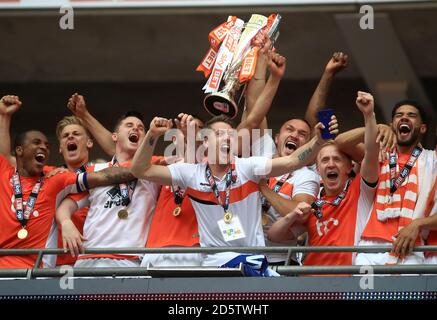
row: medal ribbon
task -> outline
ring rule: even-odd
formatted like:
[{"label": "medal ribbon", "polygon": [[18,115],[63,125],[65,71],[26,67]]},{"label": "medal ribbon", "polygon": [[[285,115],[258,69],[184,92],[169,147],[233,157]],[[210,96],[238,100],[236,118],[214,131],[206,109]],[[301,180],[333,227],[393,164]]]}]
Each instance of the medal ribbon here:
[{"label": "medal ribbon", "polygon": [[[315,214],[318,219],[321,219],[323,215],[322,214],[322,205],[327,204],[335,206],[339,206],[344,198],[345,198],[348,189],[352,179],[348,179],[342,192],[332,201],[330,201],[322,199],[316,199],[311,205],[312,208],[316,211]],[[323,194],[323,189],[322,192]]]},{"label": "medal ribbon", "polygon": [[17,220],[19,221],[23,228],[26,226],[31,214],[34,210],[34,208],[37,198],[39,192],[43,183],[43,177],[39,178],[37,182],[33,187],[23,212],[23,197],[20,179],[18,172],[16,171],[12,177],[14,195],[15,197],[14,208],[15,206]]},{"label": "medal ribbon", "polygon": [[235,175],[234,177],[233,173],[234,169],[234,163],[226,174],[226,188],[225,199],[224,204],[222,201],[220,196],[220,192],[219,192],[209,165],[206,166],[206,173],[205,171],[206,178],[220,206],[222,206],[226,214],[228,211],[230,199],[230,195],[231,185],[234,180]]},{"label": "medal ribbon", "polygon": [[411,154],[409,159],[405,165],[400,171],[398,177],[396,177],[397,157],[397,153],[391,153],[389,158],[390,180],[390,194],[393,195],[406,179],[418,158],[423,150],[420,146],[416,146],[413,150]]},{"label": "medal ribbon", "polygon": [[175,204],[178,205],[180,205],[182,202],[184,198],[185,194],[185,190],[177,186],[172,186],[171,188],[173,195]]}]

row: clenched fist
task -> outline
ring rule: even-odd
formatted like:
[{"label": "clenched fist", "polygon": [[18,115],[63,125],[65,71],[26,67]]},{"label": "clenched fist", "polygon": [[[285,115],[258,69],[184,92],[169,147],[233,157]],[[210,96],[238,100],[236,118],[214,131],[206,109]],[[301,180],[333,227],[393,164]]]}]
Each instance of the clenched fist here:
[{"label": "clenched fist", "polygon": [[21,107],[22,103],[19,98],[18,96],[10,95],[6,95],[0,99],[0,114],[5,115],[11,115],[14,113]]},{"label": "clenched fist", "polygon": [[360,111],[365,115],[369,115],[373,113],[374,111],[374,100],[373,96],[370,93],[359,91],[358,90],[357,95],[356,104]]},{"label": "clenched fist", "polygon": [[332,74],[335,74],[342,70],[346,68],[348,64],[348,55],[342,52],[335,52],[332,57],[329,61],[325,68],[325,71]]},{"label": "clenched fist", "polygon": [[67,105],[68,109],[70,109],[73,114],[79,118],[81,118],[88,112],[87,109],[85,101],[83,96],[78,94],[79,93],[74,93],[68,101]]}]

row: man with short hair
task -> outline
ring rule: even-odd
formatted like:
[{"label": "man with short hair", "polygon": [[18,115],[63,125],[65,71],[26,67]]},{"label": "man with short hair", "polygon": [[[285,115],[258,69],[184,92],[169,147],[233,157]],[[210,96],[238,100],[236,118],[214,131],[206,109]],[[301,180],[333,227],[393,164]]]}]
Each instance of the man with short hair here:
[{"label": "man with short hair", "polygon": [[[59,151],[62,155],[64,160],[64,167],[70,170],[70,171],[78,173],[85,172],[90,164],[89,161],[89,153],[93,145],[93,142],[89,133],[85,128],[81,120],[74,116],[66,116],[58,122],[56,128],[56,133],[59,143]],[[84,207],[75,212],[71,217],[71,221],[80,232],[83,233],[83,227],[88,210],[88,207]],[[56,266],[69,265],[74,265],[77,259],[72,253],[70,254],[57,255]],[[58,247],[63,248],[63,243],[61,225],[58,225]]]},{"label": "man with short hair", "polygon": [[[260,190],[263,194],[262,207],[263,211],[262,216],[262,221],[266,244],[268,246],[293,246],[297,244],[296,238],[290,239],[276,243],[268,239],[267,234],[270,227],[275,222],[281,217],[286,215],[294,209],[298,203],[303,202],[310,204],[314,201],[319,189],[319,178],[317,173],[307,167],[302,168],[278,177],[273,177],[269,179],[267,183],[260,183]],[[290,155],[297,149],[309,141],[311,137],[311,133],[312,129],[309,123],[303,119],[293,118],[284,122],[281,127],[279,132],[275,137],[275,144],[277,152],[277,156],[281,157]],[[327,92],[330,86],[323,81],[327,76],[324,75],[319,86],[313,96],[309,109],[313,104],[325,103]],[[268,254],[268,259],[270,264],[284,264],[288,254]],[[328,65],[335,65],[335,69],[341,69],[340,63],[334,62],[332,58]],[[278,71],[274,68],[270,71],[271,77],[277,76]],[[263,74],[259,63],[257,66],[256,72]],[[293,254],[292,259],[293,264],[297,263],[297,258]],[[313,124],[317,123],[316,117]]]},{"label": "man with short hair", "polygon": [[[437,157],[434,150],[425,150],[420,143],[421,139],[427,130],[426,117],[420,105],[416,102],[406,100],[396,104],[392,111],[392,128],[396,135],[397,142],[395,151],[390,153],[387,159],[381,165],[377,194],[371,215],[361,238],[360,245],[383,245],[392,244],[400,232],[415,220],[424,217],[426,202],[437,174]],[[356,264],[363,265],[408,264],[421,264],[423,260],[423,253],[419,252],[407,253],[407,242],[404,248],[391,253],[361,253],[357,255]],[[415,241],[416,246],[423,241],[418,237]]]},{"label": "man with short hair", "polygon": [[[77,202],[70,198],[64,200],[57,210],[56,215],[58,221],[63,227],[63,237],[69,249],[77,255],[85,248],[136,247],[144,247],[147,239],[148,225],[154,210],[159,190],[157,185],[143,179],[134,179],[126,183],[90,190],[87,201],[79,206],[89,205],[89,209],[84,226],[83,237],[71,222],[71,214],[79,208]],[[112,140],[115,147],[115,154],[111,162],[96,165],[87,170],[98,172],[104,168],[122,166],[129,166],[131,160],[144,136],[144,128],[141,113],[130,111],[118,119],[112,134]],[[140,265],[140,254],[80,254],[74,267],[134,267]],[[72,110],[86,110],[85,98],[76,94],[69,102],[68,107]]]},{"label": "man with short hair", "polygon": [[[319,187],[319,179],[318,175],[307,167],[303,167],[299,169],[285,174],[281,176],[270,178],[267,184],[261,184],[260,189],[263,194],[262,217],[262,222],[267,246],[293,246],[297,244],[297,237],[278,242],[271,241],[267,236],[270,227],[280,218],[293,211],[297,204],[304,202],[310,205],[315,199],[318,193]],[[309,141],[311,134],[311,129],[305,120],[297,119],[290,119],[282,125],[280,131],[275,138],[279,158],[290,155],[297,149]],[[270,264],[284,264],[288,254],[269,254],[268,259]],[[296,259],[293,255],[292,259],[296,264]],[[275,197],[276,193],[281,197]]]}]

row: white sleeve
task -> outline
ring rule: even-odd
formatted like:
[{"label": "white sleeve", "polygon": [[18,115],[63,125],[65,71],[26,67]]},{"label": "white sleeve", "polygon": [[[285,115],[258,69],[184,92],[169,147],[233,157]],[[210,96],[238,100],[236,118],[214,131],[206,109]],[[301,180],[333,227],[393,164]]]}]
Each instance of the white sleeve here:
[{"label": "white sleeve", "polygon": [[266,177],[269,172],[269,164],[271,167],[271,159],[263,157],[250,157],[246,158],[236,158],[236,164],[238,167],[239,174],[243,175],[244,180],[251,180],[257,183],[262,179]]},{"label": "white sleeve", "polygon": [[188,185],[190,180],[194,174],[194,173],[196,169],[196,165],[194,164],[180,163],[175,163],[173,164],[167,166],[167,167],[170,171],[172,179],[172,185],[176,185],[183,188],[187,188]]},{"label": "white sleeve", "polygon": [[[251,172],[250,172],[252,176],[250,177],[252,181],[258,182],[267,176],[271,170],[271,159],[270,159],[263,157],[250,157],[249,159],[251,163]],[[269,168],[270,165],[270,170]]]},{"label": "white sleeve", "polygon": [[363,232],[371,213],[373,205],[378,184],[374,187],[370,187],[363,179],[360,175],[360,192],[357,209],[356,234],[355,232],[356,237],[355,242],[356,245],[361,237],[361,233]]},{"label": "white sleeve", "polygon": [[292,198],[298,194],[307,194],[312,196],[317,197],[319,190],[319,176],[314,172],[308,169],[309,170],[303,170],[296,174],[295,179],[293,183],[293,191],[291,196]]},{"label": "white sleeve", "polygon": [[251,151],[253,156],[260,156],[272,159],[273,157],[276,153],[277,152],[275,143],[272,138],[270,134],[267,133],[262,136],[254,141],[252,145]]}]

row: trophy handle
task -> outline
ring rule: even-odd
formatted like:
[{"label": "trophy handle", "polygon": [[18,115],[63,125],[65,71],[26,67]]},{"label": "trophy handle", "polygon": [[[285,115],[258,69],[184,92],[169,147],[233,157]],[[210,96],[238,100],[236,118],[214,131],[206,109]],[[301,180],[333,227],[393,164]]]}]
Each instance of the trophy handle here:
[{"label": "trophy handle", "polygon": [[225,92],[215,92],[217,93],[212,93],[206,96],[203,103],[205,108],[212,116],[216,116],[221,114],[225,114],[227,116],[232,119],[235,118],[238,112],[238,107],[229,94]]}]

